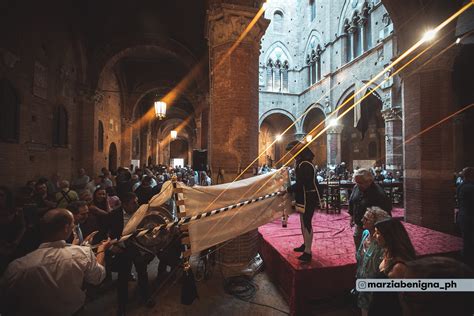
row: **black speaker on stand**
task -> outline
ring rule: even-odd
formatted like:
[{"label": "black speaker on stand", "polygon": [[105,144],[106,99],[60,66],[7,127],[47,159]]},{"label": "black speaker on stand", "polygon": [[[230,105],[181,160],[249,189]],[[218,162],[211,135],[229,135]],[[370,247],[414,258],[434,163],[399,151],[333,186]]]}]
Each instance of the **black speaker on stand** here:
[{"label": "black speaker on stand", "polygon": [[193,150],[192,161],[192,167],[194,171],[207,171],[207,164],[208,166],[207,159],[207,150],[201,150],[195,149]]}]

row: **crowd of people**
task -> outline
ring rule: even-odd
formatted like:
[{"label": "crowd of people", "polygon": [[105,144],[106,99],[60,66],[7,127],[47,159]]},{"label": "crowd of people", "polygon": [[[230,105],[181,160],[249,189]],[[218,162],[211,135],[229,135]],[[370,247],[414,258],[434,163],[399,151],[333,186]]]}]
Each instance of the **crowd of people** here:
[{"label": "crowd of people", "polygon": [[[115,243],[111,247],[111,241],[120,239],[124,227],[141,204],[147,204],[153,196],[159,193],[164,182],[176,176],[177,180],[190,186],[212,184],[206,172],[195,172],[189,167],[171,167],[159,165],[146,168],[119,168],[114,175],[104,167],[99,175],[90,178],[82,167],[71,181],[63,179],[57,174],[49,179],[42,177],[34,181],[29,181],[15,193],[5,186],[0,186],[0,277],[0,313],[7,315],[37,314],[52,315],[68,315],[78,312],[84,306],[85,296],[82,287],[84,282],[95,285],[112,280],[112,271],[118,274],[117,290],[118,314],[125,314],[128,295],[128,281],[135,278],[131,273],[133,265],[137,274],[139,290],[145,306],[152,307],[155,303],[150,294],[147,266],[155,258],[132,243]],[[181,252],[180,240],[176,237],[167,248],[157,254],[159,260],[157,280],[162,279],[170,267],[177,266]],[[21,295],[28,291],[31,295]],[[95,253],[90,249],[97,248]]]},{"label": "crowd of people", "polygon": [[[79,169],[77,175],[69,182],[56,175],[50,179],[42,178],[29,182],[14,194],[6,186],[0,186],[0,313],[7,315],[27,315],[34,314],[57,315],[69,315],[81,312],[85,302],[83,283],[93,286],[112,279],[112,272],[117,273],[117,290],[118,314],[125,315],[128,299],[128,282],[134,279],[131,266],[135,267],[140,295],[145,305],[152,308],[155,304],[150,292],[148,276],[148,266],[155,256],[132,243],[111,243],[121,238],[123,229],[139,206],[146,203],[161,190],[162,184],[173,176],[188,185],[211,185],[211,180],[206,172],[195,172],[190,167],[175,168],[159,165],[146,168],[119,168],[115,174],[104,168],[99,175],[90,178],[84,169]],[[378,170],[358,169],[351,173],[342,164],[334,171],[336,175],[346,177],[350,174],[355,185],[349,200],[350,225],[354,227],[354,242],[357,260],[357,278],[388,278],[419,277],[428,271],[419,267],[431,267],[433,278],[443,271],[435,267],[455,267],[456,272],[445,277],[464,277],[473,272],[468,266],[446,258],[431,258],[416,260],[415,250],[403,225],[397,220],[391,218],[392,204],[377,179]],[[464,242],[463,257],[467,265],[473,265],[473,250],[474,168],[465,168],[462,174],[462,181],[458,186],[459,211],[458,218]],[[358,305],[364,314],[372,315],[389,314],[398,315],[403,307],[402,295],[395,293],[364,293],[358,293]],[[156,254],[159,260],[157,279],[161,281],[168,270],[178,266],[182,249],[177,236],[167,248]],[[299,258],[303,261],[311,261],[311,248],[312,234],[310,217],[306,218],[303,211],[302,222],[304,244],[294,250],[303,253]],[[303,158],[298,178],[302,179],[311,173],[303,170]],[[318,203],[312,206],[306,202],[307,195],[301,195],[305,198],[300,202],[304,207],[314,209]],[[307,182],[320,175],[315,170]],[[94,245],[95,251],[83,245]],[[316,193],[314,199],[320,199]]]}]

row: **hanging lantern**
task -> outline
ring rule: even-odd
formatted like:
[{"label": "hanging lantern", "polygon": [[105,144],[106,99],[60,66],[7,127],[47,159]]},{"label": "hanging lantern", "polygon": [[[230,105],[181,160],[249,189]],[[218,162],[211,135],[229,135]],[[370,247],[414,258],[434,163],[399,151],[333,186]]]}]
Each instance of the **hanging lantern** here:
[{"label": "hanging lantern", "polygon": [[166,103],[162,101],[155,101],[154,103],[155,113],[156,117],[161,120],[162,119],[166,117]]}]

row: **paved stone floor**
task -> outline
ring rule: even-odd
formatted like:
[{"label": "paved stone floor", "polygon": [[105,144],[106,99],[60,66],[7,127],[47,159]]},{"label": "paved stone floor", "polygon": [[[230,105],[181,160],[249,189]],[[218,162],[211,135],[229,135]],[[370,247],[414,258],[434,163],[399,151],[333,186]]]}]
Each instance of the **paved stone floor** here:
[{"label": "paved stone floor", "polygon": [[[135,282],[129,282],[129,303],[127,315],[139,316],[144,315],[218,315],[235,316],[254,315],[287,315],[290,310],[285,300],[264,271],[256,275],[253,280],[257,287],[256,294],[252,300],[255,304],[243,301],[225,292],[223,275],[217,265],[210,279],[197,282],[198,291],[200,298],[191,305],[187,306],[180,303],[181,281],[175,277],[170,279],[166,286],[155,290],[153,296],[157,304],[151,309],[145,307],[141,304]],[[89,300],[86,306],[84,315],[116,315],[116,282],[114,273],[112,282],[95,294],[98,298]],[[354,314],[346,300],[337,298],[333,298],[322,302],[315,302],[313,311],[308,311],[308,315],[342,316]],[[157,267],[156,258],[148,267],[151,283],[155,282]],[[263,304],[274,307],[275,309],[257,304]]]}]

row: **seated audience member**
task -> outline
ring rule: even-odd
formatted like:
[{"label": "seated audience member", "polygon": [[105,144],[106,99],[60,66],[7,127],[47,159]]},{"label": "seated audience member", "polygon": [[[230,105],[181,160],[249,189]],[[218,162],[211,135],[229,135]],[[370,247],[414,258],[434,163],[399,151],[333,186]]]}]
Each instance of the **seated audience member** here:
[{"label": "seated audience member", "polygon": [[75,191],[79,194],[81,194],[85,189],[86,191],[86,185],[90,182],[90,178],[86,173],[85,169],[81,167],[78,171],[78,176],[71,183],[71,189]]},{"label": "seated audience member", "polygon": [[[403,278],[405,274],[407,262],[416,259],[415,251],[407,232],[403,225],[399,220],[393,219],[388,219],[376,223],[374,236],[377,242],[383,249],[383,258],[379,266],[378,278]],[[372,300],[368,311],[368,315],[401,315],[401,308],[397,292],[374,292]]]},{"label": "seated audience member", "polygon": [[354,226],[354,242],[357,250],[359,247],[363,229],[362,224],[362,219],[368,207],[376,206],[379,207],[391,215],[392,205],[391,199],[386,194],[384,190],[381,186],[374,182],[374,178],[371,172],[367,169],[359,169],[354,172],[353,180],[356,184],[351,194],[349,201],[349,213],[351,216],[350,226]]},{"label": "seated audience member", "polygon": [[35,186],[35,192],[33,198],[33,202],[36,204],[39,214],[40,217],[49,210],[55,207],[56,206],[56,202],[54,197],[51,197],[48,193],[47,184],[42,181],[38,181]]},{"label": "seated audience member", "polygon": [[[379,266],[383,257],[383,249],[374,238],[375,228],[375,223],[390,218],[387,212],[378,207],[369,207],[367,210],[362,220],[364,230],[362,234],[362,239],[358,251],[356,252],[357,266],[357,271],[356,275],[357,279],[368,278],[376,278],[379,272]],[[362,315],[366,315],[372,298],[372,292],[361,292],[358,294],[357,305],[362,311]]]},{"label": "seated audience member", "polygon": [[73,214],[74,220],[74,226],[71,237],[67,241],[75,245],[81,245],[86,243],[90,243],[97,232],[93,232],[87,236],[84,236],[80,225],[85,223],[87,220],[89,211],[87,203],[84,201],[74,201],[68,205],[68,210]]},{"label": "seated audience member", "polygon": [[111,210],[111,208],[108,202],[107,194],[105,189],[101,187],[96,189],[93,195],[92,202],[89,206],[89,213],[87,221],[82,225],[82,230],[85,235],[88,235],[95,231],[98,231],[97,235],[94,237],[93,242],[95,244],[102,240],[107,239],[107,217]]},{"label": "seated audience member", "polygon": [[31,253],[10,263],[1,282],[1,299],[5,314],[20,315],[71,315],[77,312],[83,307],[85,300],[85,294],[82,289],[83,283],[99,284],[105,278],[104,259],[104,252],[110,245],[110,239],[100,244],[96,258],[91,248],[66,244],[65,240],[69,237],[72,232],[74,225],[73,215],[65,209],[54,209],[47,212],[41,219],[41,227],[43,242],[38,249]]},{"label": "seated audience member", "polygon": [[464,262],[474,268],[474,168],[468,167],[463,170],[463,181],[457,190],[457,196],[459,204],[459,211],[457,215],[457,221],[459,225],[463,239],[463,248],[462,253]]},{"label": "seated audience member", "polygon": [[[456,315],[457,316],[470,316],[474,314],[474,292],[401,292],[400,297],[403,311],[403,315],[410,316]],[[466,265],[451,258],[441,257],[426,257],[417,260],[411,261],[406,264],[405,278],[410,279],[470,279],[474,278],[473,271]]]},{"label": "seated audience member", "polygon": [[91,195],[93,195],[97,188],[103,185],[104,183],[104,176],[102,175],[98,175],[91,181],[86,185],[86,190],[90,192]]},{"label": "seated audience member", "polygon": [[59,185],[60,189],[55,195],[56,200],[57,204],[56,208],[66,208],[71,202],[79,200],[78,194],[74,191],[69,189],[69,182],[65,180],[62,180]]},{"label": "seated audience member", "polygon": [[152,178],[148,176],[144,176],[144,177],[140,185],[135,191],[136,196],[137,194],[139,206],[140,205],[148,203],[151,198],[159,192],[156,188],[156,186],[152,188],[151,182]]},{"label": "seated audience member", "polygon": [[[117,289],[118,303],[118,314],[121,315],[125,314],[128,297],[128,284],[133,264],[138,276],[138,285],[141,297],[149,308],[155,305],[151,297],[149,287],[147,267],[148,264],[154,257],[147,253],[143,254],[135,244],[128,242],[124,244],[114,246],[110,251],[115,254],[115,262],[118,269],[118,285]],[[130,192],[123,195],[121,207],[112,211],[109,215],[109,227],[108,231],[111,238],[116,239],[120,239],[124,228],[139,206],[137,197],[134,193]]]}]

